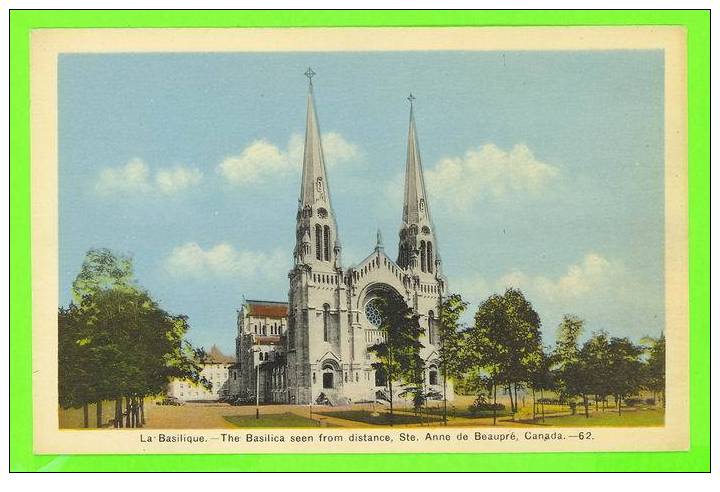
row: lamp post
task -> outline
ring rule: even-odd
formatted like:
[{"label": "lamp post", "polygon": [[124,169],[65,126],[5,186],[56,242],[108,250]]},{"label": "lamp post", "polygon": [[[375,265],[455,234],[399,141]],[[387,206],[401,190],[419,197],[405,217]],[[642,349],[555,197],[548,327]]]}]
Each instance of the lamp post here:
[{"label": "lamp post", "polygon": [[[261,364],[259,358],[259,354],[256,366],[256,419],[259,419],[259,391],[260,387],[259,383],[260,369]],[[258,348],[254,348],[250,350],[254,354],[258,354],[262,351]]]}]

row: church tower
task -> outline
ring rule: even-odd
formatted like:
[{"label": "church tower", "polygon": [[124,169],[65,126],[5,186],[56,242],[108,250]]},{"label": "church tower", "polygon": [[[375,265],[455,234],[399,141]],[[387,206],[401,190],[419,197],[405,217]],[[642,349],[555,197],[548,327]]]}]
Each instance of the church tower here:
[{"label": "church tower", "polygon": [[412,94],[407,98],[410,102],[410,112],[405,175],[404,200],[397,261],[399,266],[415,275],[426,278],[437,276],[440,264],[436,246],[435,233],[430,216],[416,129],[413,103],[415,98]]},{"label": "church tower", "polygon": [[311,68],[306,73],[310,81],[307,99],[307,112],[300,196],[298,202],[296,233],[295,264],[312,266],[315,270],[332,271],[340,267],[340,244],[337,232],[337,226],[332,208],[318,120],[314,102],[312,78],[315,74]]},{"label": "church tower", "polygon": [[[309,80],[304,147],[296,221],[296,240],[293,252],[293,266],[290,272],[286,323],[277,337],[265,336],[265,323],[274,329],[279,303],[258,302],[257,322],[250,346],[239,345],[238,352],[246,361],[241,369],[242,386],[251,394],[259,389],[263,401],[282,402],[305,405],[312,404],[348,405],[354,402],[387,401],[391,390],[399,400],[399,385],[392,389],[385,372],[377,366],[372,348],[386,336],[377,302],[387,296],[401,298],[417,313],[424,332],[420,354],[425,363],[425,386],[436,395],[447,389],[448,399],[452,399],[452,384],[444,385],[440,379],[438,320],[447,282],[440,270],[434,227],[430,216],[416,131],[413,105],[414,97],[410,95],[410,116],[405,169],[404,201],[397,263],[385,253],[381,232],[377,232],[374,249],[363,260],[343,269],[338,229],[332,205],[313,91],[313,71],[309,68],[305,74]],[[238,328],[243,331],[247,325],[239,319]],[[247,370],[256,371],[257,380]]]},{"label": "church tower", "polygon": [[340,395],[343,381],[343,355],[347,353],[347,318],[346,293],[341,262],[341,250],[335,216],[332,207],[318,119],[314,99],[312,78],[316,73],[309,67],[305,74],[309,80],[307,103],[306,126],[299,199],[296,220],[296,243],[294,251],[294,266],[289,275],[290,280],[287,341],[287,359],[288,393],[291,403],[307,404],[315,400],[321,392],[330,396]]}]

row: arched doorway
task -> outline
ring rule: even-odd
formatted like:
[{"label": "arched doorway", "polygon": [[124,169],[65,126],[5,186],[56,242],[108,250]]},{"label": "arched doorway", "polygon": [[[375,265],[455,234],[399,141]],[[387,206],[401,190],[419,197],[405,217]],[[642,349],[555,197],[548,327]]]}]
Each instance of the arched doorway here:
[{"label": "arched doorway", "polygon": [[332,366],[328,364],[324,364],[322,368],[322,385],[323,389],[335,389],[335,372]]}]

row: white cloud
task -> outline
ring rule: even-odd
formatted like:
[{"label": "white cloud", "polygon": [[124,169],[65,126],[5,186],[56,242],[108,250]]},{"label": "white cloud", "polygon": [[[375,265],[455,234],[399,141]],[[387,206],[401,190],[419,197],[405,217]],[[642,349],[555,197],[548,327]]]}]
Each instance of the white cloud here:
[{"label": "white cloud", "polygon": [[450,287],[452,291],[460,293],[464,300],[470,303],[475,304],[482,301],[490,295],[492,291],[492,287],[488,281],[480,274],[475,273],[470,275],[453,281]]},{"label": "white cloud", "polygon": [[624,281],[624,269],[622,265],[616,262],[612,262],[597,253],[591,252],[585,255],[581,262],[569,266],[564,274],[556,278],[544,276],[531,276],[518,271],[510,272],[499,279],[497,283],[499,290],[509,287],[514,287],[529,291],[529,295],[538,296],[549,302],[556,303],[565,303],[574,301],[590,295],[596,296],[603,293],[612,288],[621,288]]},{"label": "white cloud", "polygon": [[640,302],[638,298],[644,289],[625,269],[622,263],[609,260],[596,252],[588,252],[579,262],[569,265],[564,273],[558,276],[530,275],[518,270],[511,271],[493,280],[488,279],[476,272],[470,272],[464,277],[455,279],[450,286],[452,290],[459,293],[470,305],[464,317],[465,322],[470,323],[479,303],[494,293],[501,293],[510,287],[520,289],[538,310],[543,320],[559,320],[562,313],[573,312],[586,316],[599,317],[607,312],[609,306]]},{"label": "white cloud", "polygon": [[126,165],[113,168],[105,168],[100,173],[95,187],[98,192],[102,194],[107,194],[129,192],[147,192],[151,190],[150,180],[150,172],[148,166],[140,159],[136,158],[129,161]]},{"label": "white cloud", "polygon": [[[304,140],[302,136],[296,133],[291,136],[286,149],[282,149],[278,146],[264,139],[256,140],[250,144],[238,155],[226,157],[217,167],[217,171],[231,183],[241,186],[249,184],[263,182],[279,175],[286,175],[299,171],[302,163]],[[322,135],[323,150],[327,166],[329,167],[357,159],[361,155],[357,145],[348,141],[340,134],[336,132],[329,132]]]},{"label": "white cloud", "polygon": [[162,169],[157,171],[155,178],[155,182],[157,187],[162,193],[169,194],[177,193],[195,185],[199,184],[202,179],[202,174],[197,168],[188,168],[179,166],[169,169]]},{"label": "white cloud", "polygon": [[138,158],[133,158],[124,166],[104,168],[99,175],[95,187],[96,191],[103,195],[149,193],[156,192],[168,195],[180,192],[191,186],[199,184],[202,179],[202,174],[198,169],[179,166],[172,168],[159,168],[153,176],[149,167],[144,161]]},{"label": "white cloud", "polygon": [[462,209],[473,205],[482,197],[490,196],[494,198],[498,198],[512,194],[525,193],[536,194],[544,190],[551,181],[559,175],[559,169],[552,165],[538,160],[526,145],[516,144],[511,150],[506,151],[493,144],[487,144],[467,150],[463,156],[442,158],[434,167],[426,170],[426,182],[433,199],[447,201],[450,205]]},{"label": "white cloud", "polygon": [[248,279],[261,277],[266,278],[281,278],[289,266],[286,254],[279,250],[269,253],[244,250],[238,250],[226,243],[220,243],[208,249],[204,249],[195,242],[189,242],[180,246],[175,247],[163,262],[167,272],[176,277],[232,277]]}]

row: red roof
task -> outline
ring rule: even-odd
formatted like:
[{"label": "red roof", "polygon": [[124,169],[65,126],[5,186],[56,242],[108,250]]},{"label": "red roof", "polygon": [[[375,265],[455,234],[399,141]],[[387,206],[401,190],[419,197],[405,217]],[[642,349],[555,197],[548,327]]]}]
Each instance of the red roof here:
[{"label": "red roof", "polygon": [[246,304],[248,308],[249,315],[254,316],[274,318],[286,318],[288,315],[288,303],[281,302],[248,300]]},{"label": "red roof", "polygon": [[221,350],[215,345],[213,345],[210,351],[207,355],[206,363],[210,364],[235,363],[235,357],[227,356],[221,352]]}]

